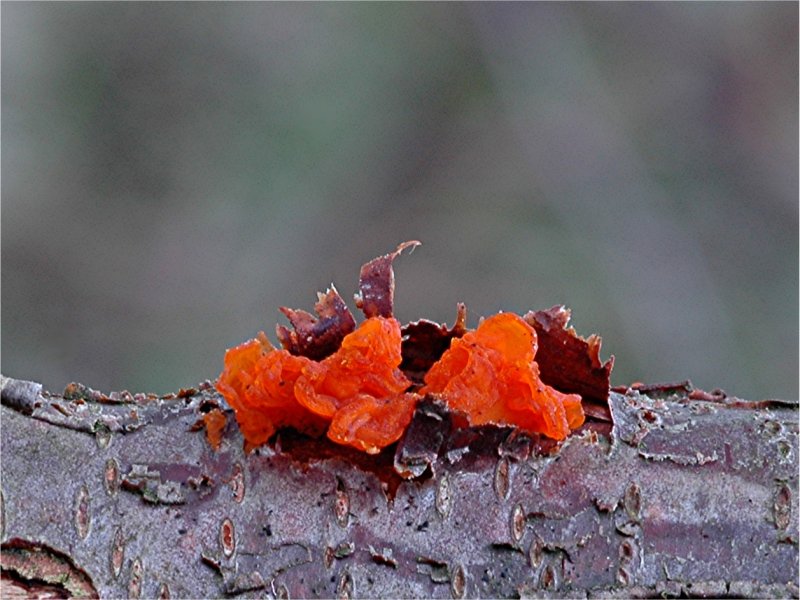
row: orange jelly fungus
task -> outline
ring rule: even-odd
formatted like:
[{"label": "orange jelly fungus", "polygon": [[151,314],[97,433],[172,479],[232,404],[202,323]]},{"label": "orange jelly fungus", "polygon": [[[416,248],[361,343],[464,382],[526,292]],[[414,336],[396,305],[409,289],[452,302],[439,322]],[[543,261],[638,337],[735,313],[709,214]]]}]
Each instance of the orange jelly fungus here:
[{"label": "orange jelly fungus", "polygon": [[294,385],[304,366],[311,363],[310,359],[291,355],[288,351],[273,349],[264,336],[244,343],[227,351],[225,356],[224,369],[217,383],[217,388],[234,410],[248,450],[263,444],[281,427],[292,427],[299,431],[314,435],[324,431],[326,422],[296,402],[294,395]]},{"label": "orange jelly fungus", "polygon": [[[401,371],[401,327],[395,318],[378,316],[367,319],[354,331],[344,337],[338,350],[323,360],[317,361],[274,348],[263,335],[227,351],[224,368],[216,386],[234,410],[248,450],[263,444],[281,427],[290,427],[310,435],[326,434],[334,442],[374,454],[399,439],[411,421],[418,399],[426,393],[436,394],[474,426],[488,424],[514,426],[561,440],[585,421],[579,395],[562,393],[540,381],[538,366],[534,360],[537,349],[536,331],[518,315],[502,313],[485,319],[476,329],[452,340],[450,347],[430,369],[424,379],[425,385],[418,393],[407,392],[412,383]],[[210,440],[212,424],[207,422]]]},{"label": "orange jelly fungus", "polygon": [[482,321],[478,328],[452,341],[450,347],[426,374],[421,394],[430,393],[438,395],[453,409],[464,413],[471,425],[495,424],[515,426],[530,432],[538,432],[560,441],[585,421],[579,395],[561,393],[540,381],[538,367],[534,360],[537,348],[537,336],[535,330],[520,317],[512,313],[500,313]]},{"label": "orange jelly fungus", "polygon": [[225,415],[220,409],[212,409],[202,417],[208,441],[211,446],[215,451],[220,449],[222,437],[222,432],[227,422]]},{"label": "orange jelly fungus", "polygon": [[297,401],[313,413],[332,420],[327,436],[334,441],[373,453],[398,440],[411,420],[415,408],[417,395],[403,393],[412,383],[399,369],[401,361],[401,332],[399,323],[395,318],[373,317],[363,322],[358,328],[343,339],[341,346],[335,353],[318,363],[311,363],[305,367],[294,388]]},{"label": "orange jelly fungus", "polygon": [[393,318],[374,317],[367,320],[344,338],[339,349],[332,355],[319,362],[272,348],[265,338],[250,341],[227,351],[225,358],[225,367],[217,383],[217,388],[233,408],[249,449],[265,443],[277,429],[288,426],[312,435],[321,434],[328,426],[328,437],[334,441],[373,453],[398,440],[412,418],[418,396],[404,393],[411,383],[398,368],[402,360],[400,324]]}]

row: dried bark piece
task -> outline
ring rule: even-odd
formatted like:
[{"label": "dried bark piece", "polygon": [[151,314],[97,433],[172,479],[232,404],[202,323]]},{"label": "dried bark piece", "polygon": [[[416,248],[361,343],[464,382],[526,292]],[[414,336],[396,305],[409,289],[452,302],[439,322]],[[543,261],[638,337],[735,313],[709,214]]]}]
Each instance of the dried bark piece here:
[{"label": "dried bark piece", "polygon": [[408,479],[421,477],[429,468],[433,469],[433,465],[437,459],[444,442],[451,432],[451,420],[450,413],[447,407],[433,398],[424,398],[419,404],[401,440],[396,449],[394,459],[394,469],[401,477]]},{"label": "dried bark piece", "polygon": [[457,306],[457,316],[453,327],[448,329],[446,325],[423,319],[406,325],[402,330],[402,357],[401,370],[415,383],[422,383],[425,375],[450,346],[452,339],[462,337],[466,332],[466,305],[460,302]]},{"label": "dried bark piece", "polygon": [[355,296],[357,307],[362,310],[367,318],[379,316],[384,317],[393,317],[394,274],[392,266],[393,261],[403,250],[421,245],[420,241],[408,241],[399,245],[394,252],[376,258],[363,265],[360,272],[359,288],[361,293]]},{"label": "dried bark piece", "polygon": [[287,327],[280,325],[276,327],[277,336],[283,347],[292,354],[318,360],[325,358],[337,350],[345,336],[355,330],[355,321],[350,311],[333,285],[325,294],[318,294],[318,301],[314,307],[319,319],[305,311],[281,307],[280,311],[289,319],[294,331],[290,331]]},{"label": "dried bark piece", "polygon": [[610,374],[614,361],[613,356],[603,364],[600,359],[601,338],[595,334],[586,339],[579,336],[572,327],[567,328],[571,310],[558,305],[547,310],[527,312],[523,319],[534,328],[538,336],[539,347],[536,357],[542,381],[563,392],[579,394],[585,402],[590,401],[599,402],[603,407],[607,406],[610,389]]}]

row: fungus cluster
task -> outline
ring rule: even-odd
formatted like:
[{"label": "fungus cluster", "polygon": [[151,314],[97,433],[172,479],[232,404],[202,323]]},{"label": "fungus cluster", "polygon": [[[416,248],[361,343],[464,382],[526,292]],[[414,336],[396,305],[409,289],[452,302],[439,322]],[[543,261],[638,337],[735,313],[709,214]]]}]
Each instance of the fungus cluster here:
[{"label": "fungus cluster", "polygon": [[[402,327],[393,314],[394,281],[392,263],[402,250],[419,242],[407,242],[394,251],[362,266],[357,304],[367,318],[358,326],[335,288],[321,295],[315,308],[318,318],[304,311],[282,308],[294,330],[278,325],[277,332],[282,348],[275,348],[263,334],[227,351],[216,387],[233,409],[248,450],[266,443],[278,429],[291,428],[314,437],[325,433],[330,440],[373,454],[398,441],[409,426],[418,402],[424,397],[444,404],[466,426],[493,424],[514,427],[560,441],[585,421],[580,395],[557,390],[543,381],[537,361],[538,341],[536,319],[503,312],[482,320],[475,330],[465,328],[465,308],[460,304],[456,325],[451,329],[424,320]],[[601,366],[596,355],[599,344],[594,345],[594,362],[587,368],[607,375],[598,395],[607,394],[611,360]],[[582,339],[562,328],[566,335],[586,345]]]}]

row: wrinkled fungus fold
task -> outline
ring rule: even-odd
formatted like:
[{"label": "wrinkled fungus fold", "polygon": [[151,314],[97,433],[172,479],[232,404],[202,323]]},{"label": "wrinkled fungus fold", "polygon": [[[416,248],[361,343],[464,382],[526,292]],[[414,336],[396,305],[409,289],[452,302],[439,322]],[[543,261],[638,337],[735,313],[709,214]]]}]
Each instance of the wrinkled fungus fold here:
[{"label": "wrinkled fungus fold", "polygon": [[225,358],[225,368],[217,383],[217,388],[233,408],[248,449],[264,444],[279,428],[291,427],[302,433],[318,435],[326,431],[333,441],[373,453],[398,440],[411,420],[418,395],[403,393],[412,383],[398,368],[402,360],[400,326],[395,318],[373,317],[365,321],[353,332],[344,337],[338,350],[320,362],[266,346],[262,341],[252,340],[229,350]]},{"label": "wrinkled fungus fold", "polygon": [[541,381],[538,366],[534,359],[537,348],[537,332],[520,317],[511,313],[500,313],[484,320],[477,329],[452,340],[450,347],[425,375],[425,385],[419,392],[434,394],[443,399],[450,408],[464,413],[471,425],[511,425],[527,431],[540,433],[557,440],[565,439],[570,430],[580,426],[584,420],[580,395],[561,393]]}]

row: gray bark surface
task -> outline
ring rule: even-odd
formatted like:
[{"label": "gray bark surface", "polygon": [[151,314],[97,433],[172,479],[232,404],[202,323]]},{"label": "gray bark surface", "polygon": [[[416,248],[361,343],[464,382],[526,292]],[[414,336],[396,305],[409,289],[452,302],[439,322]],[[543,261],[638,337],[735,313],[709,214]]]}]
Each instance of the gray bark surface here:
[{"label": "gray bark surface", "polygon": [[[197,424],[206,410],[226,404],[209,384],[165,398],[141,394],[104,395],[73,385],[62,396],[45,393],[38,384],[4,378],[2,396],[2,477],[0,505],[4,597],[23,593],[111,597],[421,597],[798,596],[798,403],[777,401],[753,402],[691,394],[688,386],[610,394],[612,423],[591,420],[561,445],[496,428],[438,434],[430,427],[439,417],[418,413],[414,426],[420,439],[401,442],[396,455],[367,456],[326,442],[280,433],[277,442],[246,455],[231,411],[219,451],[213,450]],[[395,462],[414,463],[417,479],[403,480],[395,472]]]}]

